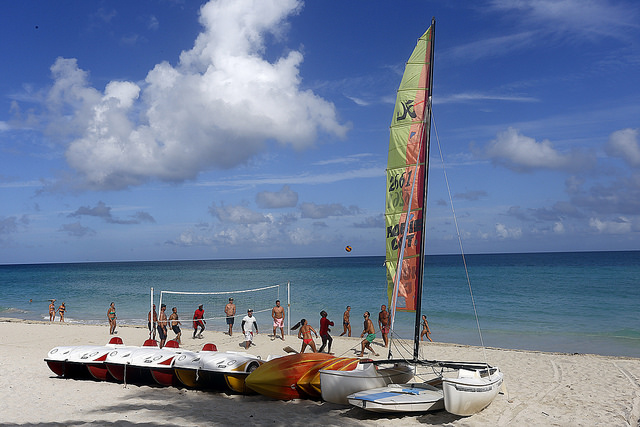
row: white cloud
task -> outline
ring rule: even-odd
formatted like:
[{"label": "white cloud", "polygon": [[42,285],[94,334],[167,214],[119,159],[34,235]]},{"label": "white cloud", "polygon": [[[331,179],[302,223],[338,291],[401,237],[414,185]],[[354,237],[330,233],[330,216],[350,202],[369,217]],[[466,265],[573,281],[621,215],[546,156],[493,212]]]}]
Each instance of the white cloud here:
[{"label": "white cloud", "polygon": [[246,206],[242,205],[221,205],[219,208],[215,203],[209,208],[209,212],[223,223],[249,224],[270,223],[272,222],[272,218],[268,215],[263,214],[252,210]]},{"label": "white cloud", "polygon": [[280,191],[276,192],[265,191],[261,192],[256,195],[256,204],[262,208],[277,208],[296,207],[298,200],[298,193],[290,189],[289,185],[284,185]]},{"label": "white cloud", "polygon": [[176,66],[162,62],[149,71],[143,83],[110,82],[103,93],[89,86],[86,72],[79,68],[75,59],[58,59],[52,68],[54,84],[49,94],[50,112],[60,111],[55,130],[76,136],[67,149],[66,155],[69,165],[82,175],[90,186],[103,189],[120,189],[154,179],[177,182],[195,178],[199,172],[213,168],[227,169],[244,163],[264,149],[264,141],[273,140],[296,149],[304,149],[313,145],[320,131],[343,137],[348,129],[337,121],[334,105],[308,90],[302,90],[299,68],[303,58],[299,51],[291,51],[272,62],[263,58],[265,37],[270,34],[280,37],[287,17],[300,11],[301,3],[295,0],[270,1],[252,0],[223,1],[208,2],[201,9],[200,21],[203,27],[191,50],[183,51]]},{"label": "white cloud", "polygon": [[555,149],[549,140],[537,141],[533,138],[523,135],[516,129],[510,127],[505,131],[497,133],[497,138],[489,142],[483,149],[481,155],[491,159],[495,163],[517,171],[529,171],[535,169],[568,170],[579,170],[590,166],[592,162],[592,157],[577,151],[564,154]]},{"label": "white cloud", "polygon": [[521,228],[509,228],[505,225],[501,223],[496,223],[495,230],[498,236],[503,239],[514,238],[519,238],[522,236],[522,232]]},{"label": "white cloud", "polygon": [[606,152],[611,156],[620,157],[632,167],[636,167],[640,166],[640,145],[638,139],[638,129],[626,128],[628,129],[619,130],[612,133],[605,148]]},{"label": "white cloud", "polygon": [[628,219],[624,217],[620,217],[613,221],[604,221],[597,218],[591,218],[589,222],[590,227],[595,228],[599,233],[606,234],[624,234],[628,233],[632,231],[632,222]]}]

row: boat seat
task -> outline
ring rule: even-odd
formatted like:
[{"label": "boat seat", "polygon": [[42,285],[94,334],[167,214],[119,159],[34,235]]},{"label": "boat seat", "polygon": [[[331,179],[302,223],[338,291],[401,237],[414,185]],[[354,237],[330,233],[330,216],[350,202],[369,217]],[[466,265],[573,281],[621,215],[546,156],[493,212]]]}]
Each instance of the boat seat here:
[{"label": "boat seat", "polygon": [[156,347],[158,346],[158,342],[155,340],[151,339],[147,339],[143,344],[143,347]]},{"label": "boat seat", "polygon": [[207,343],[203,346],[202,351],[217,351],[217,348],[215,344],[211,343]]},{"label": "boat seat", "polygon": [[109,344],[120,345],[124,344],[122,338],[118,337],[112,337],[109,342]]},{"label": "boat seat", "polygon": [[165,347],[172,348],[179,348],[179,343],[177,341],[173,340],[169,340],[166,344]]}]

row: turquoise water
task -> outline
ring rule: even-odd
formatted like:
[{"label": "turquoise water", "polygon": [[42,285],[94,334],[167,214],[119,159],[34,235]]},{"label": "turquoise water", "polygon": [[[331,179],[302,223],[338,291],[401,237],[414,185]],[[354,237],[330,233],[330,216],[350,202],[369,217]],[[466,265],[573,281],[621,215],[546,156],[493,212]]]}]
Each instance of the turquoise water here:
[{"label": "turquoise water", "polygon": [[[352,306],[353,335],[360,335],[362,324],[362,314],[366,309],[376,318],[381,304],[386,304],[385,274],[382,257],[343,257],[332,258],[96,263],[21,265],[0,265],[0,316],[30,319],[48,319],[48,299],[55,298],[57,307],[64,300],[67,308],[67,321],[106,324],[106,310],[112,300],[116,303],[120,323],[145,324],[150,302],[150,288],[155,287],[155,302],[159,297],[159,290],[208,292],[235,291],[279,284],[279,288],[252,294],[233,293],[240,315],[251,305],[263,330],[271,328],[269,311],[277,297],[286,306],[289,281],[292,324],[306,316],[317,328],[320,310],[325,309],[336,324],[332,332],[335,336],[342,331],[340,319],[346,305]],[[640,252],[602,252],[468,255],[467,263],[485,345],[493,347],[640,357],[640,286]],[[435,341],[479,345],[480,341],[461,256],[427,256],[423,305]],[[177,306],[183,320],[190,319],[198,303],[204,303],[209,328],[225,330],[222,310],[229,294],[215,296],[162,296],[169,307]],[[412,337],[414,314],[398,312],[395,331],[402,337]]]}]

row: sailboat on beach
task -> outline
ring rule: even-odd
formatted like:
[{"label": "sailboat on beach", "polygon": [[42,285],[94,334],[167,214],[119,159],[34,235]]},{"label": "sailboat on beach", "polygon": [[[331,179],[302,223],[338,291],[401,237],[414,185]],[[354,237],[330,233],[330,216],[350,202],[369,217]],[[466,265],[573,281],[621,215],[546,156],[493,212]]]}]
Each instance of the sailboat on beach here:
[{"label": "sailboat on beach", "polygon": [[375,388],[361,389],[353,370],[344,372],[320,370],[322,396],[326,400],[337,402],[345,399],[354,405],[371,411],[386,412],[429,411],[444,408],[455,415],[471,415],[481,410],[491,403],[501,387],[503,376],[499,369],[484,363],[447,362],[419,359],[422,290],[424,272],[427,189],[430,145],[435,23],[434,18],[430,27],[420,38],[407,63],[398,92],[391,125],[388,162],[385,218],[386,234],[386,265],[389,297],[392,316],[391,327],[393,332],[396,311],[415,311],[415,324],[413,354],[412,359],[393,359],[390,351],[388,360],[370,362],[369,364],[390,363],[429,367],[436,373],[433,380],[423,383],[402,383],[396,380]]}]

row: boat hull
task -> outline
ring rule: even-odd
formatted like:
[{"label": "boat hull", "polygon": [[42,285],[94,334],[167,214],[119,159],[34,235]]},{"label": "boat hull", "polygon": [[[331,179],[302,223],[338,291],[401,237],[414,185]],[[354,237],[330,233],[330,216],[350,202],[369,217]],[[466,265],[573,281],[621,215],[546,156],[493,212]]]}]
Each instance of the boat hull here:
[{"label": "boat hull", "polygon": [[352,394],[347,397],[349,403],[357,407],[370,411],[388,413],[415,412],[424,412],[440,410],[444,408],[444,397],[443,390],[432,386],[428,384],[414,383],[408,384],[391,384],[387,386],[363,391]]},{"label": "boat hull", "polygon": [[348,371],[320,369],[321,396],[323,400],[333,403],[345,405],[349,404],[347,396],[360,391],[383,387],[392,383],[400,384],[407,383],[414,377],[415,371],[413,367],[405,364],[395,364],[391,367],[378,369],[373,363],[359,363],[355,369]]},{"label": "boat hull", "polygon": [[263,364],[249,375],[246,380],[246,385],[251,389],[265,396],[281,400],[289,400],[304,397],[307,395],[297,387],[298,380],[308,371],[318,364],[335,357],[325,353],[303,353],[285,356],[272,360]]},{"label": "boat hull", "polygon": [[486,369],[482,370],[465,370],[461,369],[458,374],[458,378],[443,378],[443,386],[445,409],[450,413],[461,416],[469,416],[481,411],[489,405],[495,398],[499,392],[503,382],[503,374],[498,368],[491,368],[491,376]]},{"label": "boat hull", "polygon": [[311,398],[321,398],[321,387],[319,369],[346,370],[354,370],[360,360],[357,358],[350,358],[338,357],[336,358],[332,358],[318,364],[304,374],[297,382],[297,387],[299,388]]}]

